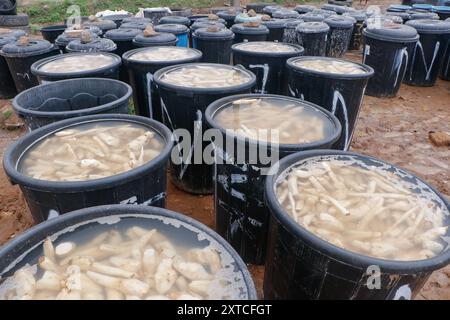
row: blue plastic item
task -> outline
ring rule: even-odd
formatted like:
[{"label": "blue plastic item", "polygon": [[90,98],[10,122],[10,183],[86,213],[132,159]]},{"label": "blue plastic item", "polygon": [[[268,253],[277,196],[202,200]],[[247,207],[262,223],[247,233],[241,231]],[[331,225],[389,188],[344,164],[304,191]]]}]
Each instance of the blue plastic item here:
[{"label": "blue plastic item", "polygon": [[188,36],[189,38],[189,28],[184,25],[180,24],[161,24],[154,27],[155,31],[160,32],[171,33],[175,35],[178,39],[177,46],[182,47],[188,47],[189,41]]}]

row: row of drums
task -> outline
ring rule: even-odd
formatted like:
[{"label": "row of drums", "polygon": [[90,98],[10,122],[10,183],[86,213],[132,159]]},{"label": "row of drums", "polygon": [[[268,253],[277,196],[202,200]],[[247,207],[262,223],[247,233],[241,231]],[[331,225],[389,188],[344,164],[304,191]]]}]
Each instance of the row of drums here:
[{"label": "row of drums", "polygon": [[[255,94],[258,78],[251,68],[198,62],[201,52],[195,49],[176,47],[152,47],[131,50],[123,56],[133,86],[108,78],[91,78],[110,70],[109,77],[118,77],[119,57],[109,53],[82,53],[61,55],[38,62],[33,69],[42,70],[38,76],[43,84],[23,92],[14,99],[13,106],[33,131],[12,145],[5,154],[4,166],[9,179],[20,186],[36,221],[41,222],[80,209],[83,214],[92,213],[96,219],[109,210],[114,214],[133,212],[133,208],[84,208],[105,204],[142,204],[164,208],[167,188],[166,168],[168,163],[172,182],[180,189],[195,194],[214,193],[216,230],[237,252],[245,263],[266,264],[265,293],[266,298],[288,298],[363,297],[393,298],[403,284],[407,283],[416,294],[428,273],[416,276],[424,263],[429,273],[449,261],[442,238],[448,231],[445,199],[432,189],[419,189],[435,201],[429,214],[436,217],[431,226],[417,222],[421,230],[434,235],[429,241],[400,250],[394,234],[407,232],[409,224],[402,225],[408,213],[428,205],[413,193],[406,192],[403,179],[422,187],[422,181],[382,161],[348,152],[358,112],[368,80],[373,76],[373,69],[362,64],[326,57],[295,56],[287,60],[287,95]],[[395,197],[410,197],[414,207],[393,209],[394,220],[383,244],[375,236],[387,227],[389,214],[359,230],[359,217],[373,214],[350,205],[373,193],[384,211],[391,212],[390,192],[400,192]],[[354,270],[359,265],[368,266],[381,261],[366,256],[388,260],[385,273],[389,275],[403,275],[400,282],[380,290],[368,290],[363,282],[353,280],[366,277],[365,268]],[[146,117],[128,115],[128,100],[133,90],[135,96],[145,97]],[[303,236],[303,228],[311,223],[303,218],[302,207],[320,211],[319,218]],[[284,46],[301,51],[300,46],[273,42],[243,42],[242,46],[266,45]],[[355,233],[349,238],[335,239],[334,235],[347,224]],[[167,65],[154,72],[142,70],[153,60],[160,64],[162,58]],[[326,158],[329,163],[302,167],[306,158],[314,161]],[[324,259],[335,265],[332,273],[315,263]],[[305,182],[312,195],[305,198],[297,191]],[[339,168],[354,164],[363,171],[348,172]],[[348,186],[343,182],[350,177],[355,178],[360,187]],[[310,273],[315,282],[303,281],[302,272]],[[322,239],[320,243],[310,242],[311,233]],[[341,218],[354,211],[356,221]],[[332,173],[328,182],[321,175],[329,169]],[[336,281],[349,289],[336,291]],[[391,182],[392,169],[401,181]],[[382,167],[380,172],[370,172],[374,165]],[[410,260],[421,259],[412,270]],[[88,273],[93,280],[100,281],[97,274]],[[311,202],[315,199],[325,193],[323,201]],[[148,119],[156,116],[157,109],[162,119]],[[153,210],[152,214],[166,214],[160,210]],[[83,71],[86,78],[66,79],[80,76]],[[53,78],[59,73],[64,80]],[[366,238],[371,231],[375,238]],[[286,271],[295,267],[295,274]],[[323,207],[322,202],[334,208]],[[349,276],[341,279],[342,272]]]},{"label": "row of drums", "polygon": [[[0,249],[0,275],[10,281],[0,283],[0,298],[78,298],[176,299],[211,298],[255,299],[256,292],[244,263],[265,264],[264,297],[271,299],[296,299],[412,298],[418,292],[431,272],[449,263],[448,237],[449,202],[430,186],[413,175],[380,160],[348,152],[361,103],[369,81],[375,77],[374,67],[331,57],[303,56],[305,48],[297,44],[268,41],[244,41],[232,45],[234,65],[202,62],[203,51],[177,46],[155,46],[130,50],[119,56],[109,52],[67,53],[45,58],[34,63],[29,69],[41,84],[18,94],[13,101],[14,110],[23,118],[31,132],[10,146],[4,156],[4,168],[11,182],[19,185],[38,226]],[[213,194],[217,235],[206,227],[182,215],[164,210],[167,185],[167,166],[173,183],[182,190],[196,194]],[[80,278],[93,291],[72,287],[68,273]],[[381,279],[376,291],[367,279],[374,265]],[[121,68],[127,73],[130,85],[118,80]],[[39,266],[40,274],[27,267],[27,262]],[[135,115],[128,115],[132,93]]]}]

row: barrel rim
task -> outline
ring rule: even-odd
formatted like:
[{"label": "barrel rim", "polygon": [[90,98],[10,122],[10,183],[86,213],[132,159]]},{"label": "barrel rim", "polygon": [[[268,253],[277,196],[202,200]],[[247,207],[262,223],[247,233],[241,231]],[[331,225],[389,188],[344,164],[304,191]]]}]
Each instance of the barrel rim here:
[{"label": "barrel rim", "polygon": [[[42,59],[35,62],[31,65],[31,72],[35,75],[39,77],[50,78],[61,78],[66,79],[69,77],[79,77],[83,76],[87,74],[92,74],[94,78],[96,74],[100,74],[107,70],[114,68],[118,68],[122,63],[121,58],[117,55],[111,52],[97,51],[99,52],[72,52],[65,54],[60,54]],[[91,70],[68,72],[60,72],[60,73],[44,71],[40,69],[43,65],[57,60],[80,55],[105,55],[114,59],[111,64],[104,67],[99,68]]]},{"label": "barrel rim", "polygon": [[[17,247],[22,249],[21,254],[24,249],[34,245],[37,239],[43,240],[47,237],[72,225],[86,221],[108,217],[122,215],[130,215],[131,217],[136,214],[146,215],[150,219],[156,219],[155,216],[162,216],[180,221],[192,226],[211,237],[230,254],[243,276],[247,291],[249,300],[257,300],[257,292],[253,280],[247,266],[239,255],[226,240],[221,237],[217,232],[204,224],[192,218],[177,212],[163,208],[147,206],[117,204],[115,205],[105,205],[85,208],[66,213],[57,217],[38,224],[30,228],[10,241],[0,248],[0,257],[4,257],[8,255],[12,255]],[[0,275],[4,273],[9,265],[0,271]],[[31,245],[29,243],[33,241]]]},{"label": "barrel rim", "polygon": [[[372,67],[362,63],[356,62],[349,60],[336,58],[332,57],[314,56],[301,56],[288,59],[286,63],[288,68],[296,72],[301,72],[312,75],[325,78],[338,79],[348,79],[353,80],[371,78],[374,74],[374,70]],[[305,68],[295,65],[294,62],[298,60],[324,60],[345,62],[350,63],[356,65],[360,67],[367,72],[358,74],[328,73]]]},{"label": "barrel rim", "polygon": [[[42,127],[30,132],[13,143],[5,151],[3,161],[4,170],[7,175],[13,184],[18,184],[22,186],[40,191],[64,193],[71,192],[81,192],[108,188],[115,185],[121,185],[133,180],[141,178],[147,172],[167,161],[171,152],[173,143],[172,132],[163,124],[152,119],[134,115],[116,114],[98,114],[66,119]],[[129,122],[148,127],[152,129],[164,139],[165,144],[159,155],[146,163],[140,166],[124,172],[110,176],[98,179],[79,181],[52,181],[36,179],[22,173],[17,170],[17,166],[24,154],[35,144],[56,132],[66,128],[83,124],[102,121],[108,121]],[[14,160],[16,152],[21,154]]]},{"label": "barrel rim", "polygon": [[436,270],[447,265],[450,261],[450,249],[445,250],[437,255],[429,259],[408,261],[390,260],[372,257],[351,251],[334,245],[310,232],[295,221],[286,213],[279,203],[275,194],[274,185],[279,176],[287,169],[300,161],[319,156],[339,155],[356,157],[360,159],[374,161],[385,164],[410,175],[428,187],[443,203],[450,211],[450,203],[436,189],[413,174],[407,171],[385,161],[369,156],[353,152],[334,150],[310,150],[296,153],[288,156],[280,160],[278,170],[275,174],[271,175],[266,178],[265,192],[265,202],[274,218],[283,226],[320,253],[340,262],[353,266],[365,268],[371,265],[375,265],[380,266],[382,272],[410,273],[429,272]]},{"label": "barrel rim", "polygon": [[308,143],[300,144],[285,144],[279,143],[278,145],[281,151],[294,151],[299,150],[314,149],[322,145],[330,145],[336,142],[339,138],[341,136],[342,128],[341,124],[337,117],[327,110],[313,103],[293,97],[271,94],[241,94],[224,97],[213,102],[208,106],[205,112],[205,119],[209,127],[216,129],[219,129],[222,135],[232,138],[241,143],[248,144],[252,146],[262,145],[266,145],[270,148],[273,148],[272,143],[248,138],[238,135],[231,135],[221,126],[216,122],[214,118],[218,112],[226,106],[229,102],[240,99],[251,98],[259,98],[263,97],[268,98],[273,98],[283,100],[289,100],[298,103],[307,105],[320,111],[334,126],[334,131],[332,135],[324,139]]},{"label": "barrel rim", "polygon": [[[231,48],[233,53],[238,53],[244,55],[256,56],[261,57],[281,57],[286,58],[297,57],[303,55],[304,51],[304,47],[297,44],[281,42],[269,41],[253,41],[249,42],[242,42],[233,44]],[[293,47],[298,50],[291,52],[283,52],[253,51],[245,50],[238,47],[244,44],[257,44],[259,43],[273,43],[285,46]]]},{"label": "barrel rim", "polygon": [[[220,94],[226,92],[226,93],[239,92],[239,91],[252,88],[256,83],[256,77],[253,72],[248,70],[243,67],[212,63],[203,63],[196,63],[180,64],[176,65],[168,66],[157,71],[154,75],[154,80],[158,87],[174,91],[180,92],[184,92],[198,94]],[[250,77],[250,81],[237,85],[225,87],[213,88],[204,88],[188,87],[166,83],[160,79],[163,74],[169,71],[184,67],[197,66],[195,65],[206,66],[219,67],[224,68],[222,67],[238,70],[246,74]]]},{"label": "barrel rim", "polygon": [[[44,118],[67,118],[67,116],[74,116],[85,111],[95,112],[97,111],[106,110],[116,105],[126,102],[132,96],[132,88],[127,84],[118,80],[106,78],[78,78],[74,79],[68,79],[42,84],[26,90],[18,94],[12,101],[13,108],[20,116],[34,116]],[[121,97],[113,102],[111,102],[94,107],[84,109],[68,111],[55,111],[51,112],[47,111],[40,111],[24,108],[18,104],[18,100],[22,97],[34,91],[53,86],[57,86],[62,83],[66,83],[87,82],[87,81],[96,83],[103,82],[103,83],[107,82],[122,85],[126,88],[125,94]]]},{"label": "barrel rim", "polygon": [[[201,58],[203,54],[200,50],[193,48],[182,47],[174,46],[153,46],[149,47],[143,47],[135,49],[130,50],[121,55],[125,65],[150,65],[171,64],[169,65],[178,64],[184,64],[188,62],[195,61]],[[131,56],[142,51],[153,50],[160,48],[169,48],[177,50],[184,50],[191,51],[196,54],[192,57],[176,60],[166,61],[168,60],[162,60],[146,61],[131,59]]]}]

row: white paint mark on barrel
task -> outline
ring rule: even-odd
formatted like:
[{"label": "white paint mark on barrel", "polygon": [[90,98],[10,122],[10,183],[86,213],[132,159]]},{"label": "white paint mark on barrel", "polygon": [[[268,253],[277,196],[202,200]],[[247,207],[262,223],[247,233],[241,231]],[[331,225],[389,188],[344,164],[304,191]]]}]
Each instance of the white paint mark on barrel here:
[{"label": "white paint mark on barrel", "polygon": [[153,118],[152,96],[152,88],[153,76],[150,72],[146,74],[146,76],[147,84],[146,82],[147,88],[147,92],[148,104],[149,114],[150,118]]},{"label": "white paint mark on barrel", "polygon": [[50,209],[49,212],[47,219],[48,220],[50,220],[59,216],[60,214],[57,210],[53,209]]},{"label": "white paint mark on barrel", "polygon": [[429,80],[433,66],[435,62],[440,46],[440,42],[438,41],[436,42],[435,47],[433,54],[432,61],[431,59],[430,65],[428,65],[423,48],[423,47],[420,41],[417,41],[416,46],[415,46],[413,55],[412,64],[410,72],[410,76],[409,77],[411,81],[412,79],[413,67],[414,65],[417,53],[417,49],[420,49],[419,53],[421,54],[422,60],[426,73],[426,75],[425,80]]},{"label": "white paint mark on barrel", "polygon": [[265,88],[267,83],[269,71],[269,67],[268,64],[256,64],[254,65],[250,64],[249,67],[250,69],[254,69],[259,68],[263,70],[263,75],[262,84],[261,88],[260,93],[266,93]]},{"label": "white paint mark on barrel", "polygon": [[120,204],[136,204],[137,202],[137,196],[133,196],[129,198],[124,200],[120,201]]},{"label": "white paint mark on barrel", "polygon": [[406,64],[405,66],[403,75],[401,79],[403,79],[404,75],[405,71],[406,72],[408,61],[408,56],[407,47],[405,47],[400,50],[396,52],[394,64],[394,70],[396,70],[396,76],[394,84],[394,88],[397,84],[399,79],[401,67],[405,57],[406,59]]},{"label": "white paint mark on barrel", "polygon": [[344,144],[344,150],[347,150],[349,146],[349,125],[348,112],[345,100],[341,93],[339,91],[335,90],[333,96],[332,109],[331,111],[333,115],[336,115],[338,102],[340,102],[340,104],[344,118],[344,122],[343,124],[345,137]]},{"label": "white paint mark on barrel", "polygon": [[190,147],[189,153],[185,163],[181,165],[181,171],[180,169],[179,179],[181,180],[183,177],[186,171],[188,166],[191,162],[194,146],[196,139],[195,137],[201,137],[202,133],[202,114],[201,110],[197,110],[196,115],[196,117],[194,129],[194,138],[192,143]]},{"label": "white paint mark on barrel", "polygon": [[396,300],[411,300],[412,296],[412,292],[408,284],[402,286],[397,290],[393,299]]}]

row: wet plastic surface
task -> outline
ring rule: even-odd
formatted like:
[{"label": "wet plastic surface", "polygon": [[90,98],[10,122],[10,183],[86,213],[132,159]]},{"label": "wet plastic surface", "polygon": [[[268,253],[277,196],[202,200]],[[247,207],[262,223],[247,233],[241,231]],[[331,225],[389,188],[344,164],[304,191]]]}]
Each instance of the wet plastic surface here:
[{"label": "wet plastic surface", "polygon": [[84,79],[73,79],[55,82],[34,87],[17,95],[13,101],[13,108],[24,121],[30,131],[34,130],[48,124],[62,120],[77,117],[95,114],[115,113],[122,114],[128,114],[128,104],[131,97],[132,91],[130,87],[124,83],[115,80],[94,78],[88,78]]}]

